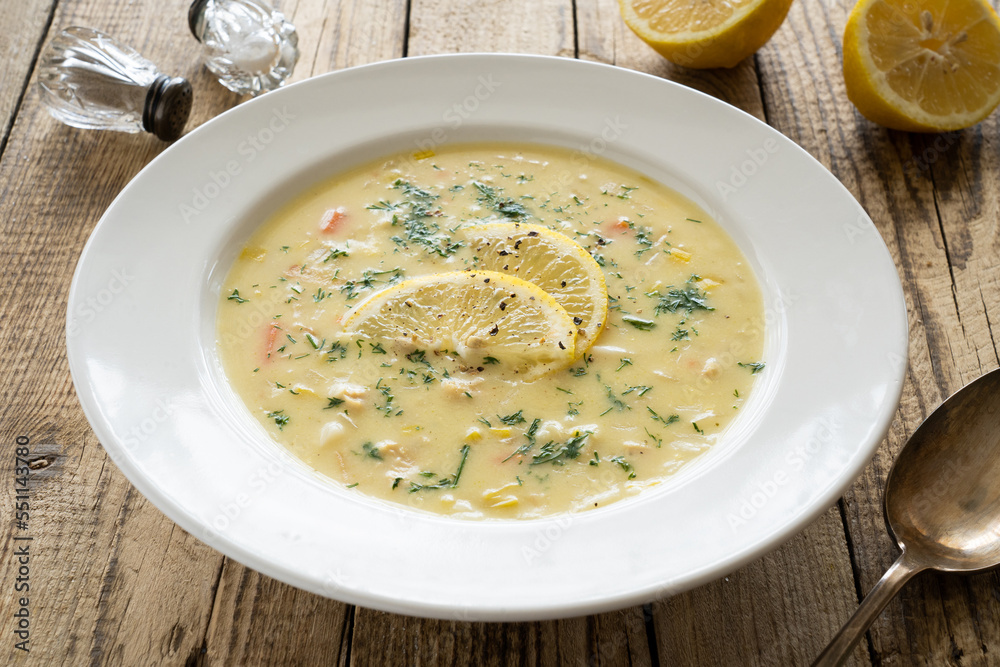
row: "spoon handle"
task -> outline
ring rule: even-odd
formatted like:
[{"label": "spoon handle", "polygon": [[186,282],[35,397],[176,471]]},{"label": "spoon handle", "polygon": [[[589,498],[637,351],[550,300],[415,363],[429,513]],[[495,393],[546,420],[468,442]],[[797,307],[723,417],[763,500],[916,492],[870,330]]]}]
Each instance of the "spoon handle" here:
[{"label": "spoon handle", "polygon": [[925,565],[912,561],[905,550],[865,597],[857,610],[817,658],[811,667],[836,667],[843,663],[872,623],[906,583],[916,574],[927,568]]}]

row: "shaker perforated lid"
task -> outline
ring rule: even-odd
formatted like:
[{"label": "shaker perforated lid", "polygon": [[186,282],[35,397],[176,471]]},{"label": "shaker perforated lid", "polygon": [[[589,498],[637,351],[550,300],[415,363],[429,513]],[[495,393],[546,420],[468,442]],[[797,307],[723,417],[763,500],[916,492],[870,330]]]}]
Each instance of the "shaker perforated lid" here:
[{"label": "shaker perforated lid", "polygon": [[183,134],[184,127],[189,117],[193,100],[193,92],[190,83],[185,79],[177,77],[173,78],[161,74],[149,88],[145,102],[142,121],[144,129],[164,141],[174,141]]}]

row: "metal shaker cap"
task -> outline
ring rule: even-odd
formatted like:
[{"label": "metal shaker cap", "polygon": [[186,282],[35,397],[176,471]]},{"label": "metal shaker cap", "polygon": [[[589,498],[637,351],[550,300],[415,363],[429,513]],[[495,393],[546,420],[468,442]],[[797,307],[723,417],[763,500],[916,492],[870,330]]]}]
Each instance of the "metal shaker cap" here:
[{"label": "metal shaker cap", "polygon": [[192,107],[193,91],[189,82],[185,79],[177,77],[173,78],[161,74],[150,87],[147,93],[143,113],[142,123],[144,129],[164,141],[170,142],[176,140],[182,135]]},{"label": "metal shaker cap", "polygon": [[211,0],[194,0],[189,8],[188,15],[188,24],[192,33],[197,40],[201,43],[201,23],[204,15],[204,11],[206,7]]}]

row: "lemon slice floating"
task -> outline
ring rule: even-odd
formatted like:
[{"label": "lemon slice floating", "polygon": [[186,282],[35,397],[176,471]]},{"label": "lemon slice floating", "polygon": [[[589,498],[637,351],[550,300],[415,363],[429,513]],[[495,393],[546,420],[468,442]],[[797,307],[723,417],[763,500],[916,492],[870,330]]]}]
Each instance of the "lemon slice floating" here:
[{"label": "lemon slice floating", "polygon": [[848,97],[865,117],[884,126],[905,131],[930,132],[958,130],[981,122],[1000,102],[1000,18],[984,0],[952,0],[945,2],[926,0],[860,0],[850,15],[845,29],[843,67]]},{"label": "lemon slice floating", "polygon": [[462,230],[482,268],[515,276],[536,285],[549,294],[564,308],[572,319],[577,331],[576,356],[584,353],[592,344],[605,325],[608,306],[608,295],[603,271],[587,251],[569,237],[539,225],[523,223],[490,223],[469,226]]},{"label": "lemon slice floating", "polygon": [[447,272],[409,279],[368,297],[347,314],[342,321],[345,331],[380,340],[418,346],[431,351],[448,351],[458,356],[467,366],[478,367],[490,356],[504,371],[516,373],[530,380],[570,364],[575,358],[575,326],[571,317],[557,301],[538,286],[516,277],[496,272],[476,270]]},{"label": "lemon slice floating", "polygon": [[622,15],[627,25],[644,41],[670,61],[693,68],[733,67],[765,44],[782,23],[793,0],[700,0],[696,2],[680,2],[673,0],[618,0]]}]

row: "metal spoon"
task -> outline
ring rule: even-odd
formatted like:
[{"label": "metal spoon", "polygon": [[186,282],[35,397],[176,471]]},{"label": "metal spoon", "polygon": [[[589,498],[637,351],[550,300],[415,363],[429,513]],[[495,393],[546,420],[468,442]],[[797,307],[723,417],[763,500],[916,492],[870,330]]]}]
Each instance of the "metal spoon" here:
[{"label": "metal spoon", "polygon": [[922,570],[931,569],[948,572],[975,572],[1000,566],[1000,368],[979,378],[950,397],[923,422],[900,452],[888,475],[885,493],[885,517],[891,533],[902,551],[901,555],[869,593],[856,612],[815,661],[812,667],[823,667],[842,664],[871,624],[907,581]]}]

